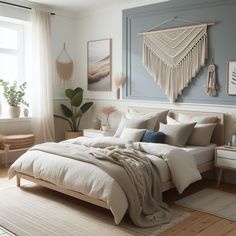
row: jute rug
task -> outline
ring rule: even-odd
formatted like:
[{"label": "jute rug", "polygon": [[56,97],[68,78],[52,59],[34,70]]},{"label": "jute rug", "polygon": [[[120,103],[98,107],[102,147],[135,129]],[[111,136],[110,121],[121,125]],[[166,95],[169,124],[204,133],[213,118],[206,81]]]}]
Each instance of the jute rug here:
[{"label": "jute rug", "polygon": [[64,195],[42,187],[36,186],[25,186],[21,188],[12,187],[14,188],[4,189],[0,191],[0,225],[1,225],[9,230],[19,236],[26,236],[30,235],[37,236],[71,236],[99,236],[155,236],[177,224],[187,218],[191,214],[173,210],[173,216],[170,223],[160,226],[149,228],[140,228],[133,225],[128,216],[125,216],[125,218],[119,226],[114,225],[113,217],[110,211],[101,208]]},{"label": "jute rug", "polygon": [[203,190],[184,198],[175,202],[178,205],[197,210],[203,212],[215,215],[229,220],[236,221],[236,194],[229,193],[214,189],[213,189],[208,188]]}]

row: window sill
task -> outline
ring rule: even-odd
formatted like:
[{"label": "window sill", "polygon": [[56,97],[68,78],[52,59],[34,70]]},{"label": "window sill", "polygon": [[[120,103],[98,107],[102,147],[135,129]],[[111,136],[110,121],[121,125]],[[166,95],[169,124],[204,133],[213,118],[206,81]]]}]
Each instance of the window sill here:
[{"label": "window sill", "polygon": [[0,117],[0,123],[16,122],[21,122],[30,121],[31,119],[31,117],[22,117],[16,118],[4,117]]}]

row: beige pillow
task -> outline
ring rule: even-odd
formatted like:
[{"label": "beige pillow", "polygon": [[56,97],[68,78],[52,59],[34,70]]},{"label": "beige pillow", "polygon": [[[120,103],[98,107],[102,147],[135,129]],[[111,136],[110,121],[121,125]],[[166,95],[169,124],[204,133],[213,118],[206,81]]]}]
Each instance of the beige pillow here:
[{"label": "beige pillow", "polygon": [[[196,124],[190,137],[188,141],[187,140],[187,145],[198,146],[205,146],[210,145],[212,135],[215,127],[216,127],[216,123],[211,123],[213,124]],[[167,124],[173,124],[171,125],[181,124],[180,122],[168,116],[167,117]],[[209,119],[212,120],[214,119]]]},{"label": "beige pillow", "polygon": [[149,120],[147,124],[147,129],[150,130],[154,131],[158,131],[159,127],[159,123],[166,123],[166,118],[168,111],[168,110],[159,111],[155,112],[143,113],[145,112],[138,112],[130,108],[129,112],[126,115],[127,118],[132,119],[149,119]]},{"label": "beige pillow", "polygon": [[187,143],[187,145],[198,146],[205,146],[210,145],[211,138],[215,127],[216,127],[216,123],[212,123],[214,124],[197,124],[194,128],[193,132],[189,139]]},{"label": "beige pillow", "polygon": [[138,129],[128,128],[124,128],[124,129],[121,134],[120,137],[120,138],[125,140],[128,141],[139,142],[142,138],[146,130],[147,129]]},{"label": "beige pillow", "polygon": [[207,116],[193,116],[180,113],[178,113],[178,121],[181,123],[190,123],[197,122],[199,124],[205,124],[216,123],[217,121],[217,117]]},{"label": "beige pillow", "polygon": [[114,137],[120,137],[121,134],[125,127],[126,128],[131,128],[142,129],[146,129],[148,120],[140,119],[129,119],[123,116],[121,119],[120,123],[117,129],[115,135],[114,133]]},{"label": "beige pillow", "polygon": [[173,145],[176,146],[181,146],[179,147],[185,146],[189,138],[192,133],[193,129],[196,124],[197,123],[183,124],[179,124],[169,125],[161,123],[160,122],[160,127],[159,131],[164,133],[166,135],[165,142],[167,144]]}]

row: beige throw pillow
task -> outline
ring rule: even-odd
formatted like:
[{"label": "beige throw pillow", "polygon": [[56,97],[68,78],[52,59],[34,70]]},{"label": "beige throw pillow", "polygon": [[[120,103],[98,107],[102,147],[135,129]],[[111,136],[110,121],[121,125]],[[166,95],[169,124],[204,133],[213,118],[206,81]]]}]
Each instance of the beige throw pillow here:
[{"label": "beige throw pillow", "polygon": [[207,116],[193,116],[180,113],[178,113],[178,121],[181,123],[190,123],[197,122],[199,124],[205,124],[216,123],[217,121],[217,117]]},{"label": "beige throw pillow", "polygon": [[193,132],[189,139],[187,143],[187,145],[198,146],[205,146],[210,145],[211,138],[215,127],[217,127],[216,126],[215,122],[214,124],[197,124],[194,128]]},{"label": "beige throw pillow", "polygon": [[114,133],[114,137],[120,137],[120,136],[122,132],[125,128],[131,128],[142,129],[146,129],[148,120],[138,119],[129,119],[123,116],[121,119],[120,123],[117,129],[115,135]]},{"label": "beige throw pillow", "polygon": [[197,123],[183,124],[179,124],[169,125],[161,123],[160,122],[160,127],[159,131],[164,133],[166,135],[165,142],[167,144],[181,147],[185,146],[189,138],[192,133],[193,129],[196,124]]},{"label": "beige throw pillow", "polygon": [[129,112],[126,115],[127,118],[132,119],[145,119],[143,120],[149,119],[148,123],[147,124],[147,129],[150,130],[154,131],[158,131],[159,127],[159,123],[166,123],[166,118],[168,111],[168,110],[159,111],[155,112],[151,112],[147,113],[143,112],[138,112],[130,108]]},{"label": "beige throw pillow", "polygon": [[120,138],[125,140],[128,141],[139,142],[142,138],[143,137],[146,130],[147,129],[137,129],[129,128],[125,128],[122,132],[120,136]]}]

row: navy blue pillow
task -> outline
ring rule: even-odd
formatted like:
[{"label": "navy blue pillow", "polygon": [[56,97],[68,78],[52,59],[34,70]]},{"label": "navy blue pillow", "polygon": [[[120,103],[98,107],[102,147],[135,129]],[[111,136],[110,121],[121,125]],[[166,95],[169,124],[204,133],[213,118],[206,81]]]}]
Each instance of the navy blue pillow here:
[{"label": "navy blue pillow", "polygon": [[164,143],[165,138],[165,134],[162,132],[158,132],[147,130],[146,131],[141,141],[142,142],[158,143]]}]

